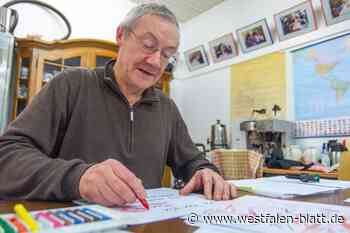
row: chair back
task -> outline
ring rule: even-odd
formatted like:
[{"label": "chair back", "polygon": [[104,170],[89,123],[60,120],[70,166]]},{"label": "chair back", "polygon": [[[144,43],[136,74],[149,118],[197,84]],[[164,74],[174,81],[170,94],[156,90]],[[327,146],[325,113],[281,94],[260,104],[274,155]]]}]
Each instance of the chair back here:
[{"label": "chair back", "polygon": [[263,155],[260,154],[254,151],[249,150],[227,149],[219,149],[211,151],[212,161],[215,166],[219,169],[220,173],[224,178],[225,180],[240,179],[246,179],[257,178],[262,177],[263,173]]}]

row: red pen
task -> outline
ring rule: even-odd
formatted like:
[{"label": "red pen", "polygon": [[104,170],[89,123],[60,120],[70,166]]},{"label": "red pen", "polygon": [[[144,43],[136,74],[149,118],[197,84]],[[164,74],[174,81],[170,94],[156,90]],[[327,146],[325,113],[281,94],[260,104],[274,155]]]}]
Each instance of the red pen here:
[{"label": "red pen", "polygon": [[148,210],[149,210],[149,205],[146,199],[141,198],[137,197],[137,198],[143,206],[145,208]]}]

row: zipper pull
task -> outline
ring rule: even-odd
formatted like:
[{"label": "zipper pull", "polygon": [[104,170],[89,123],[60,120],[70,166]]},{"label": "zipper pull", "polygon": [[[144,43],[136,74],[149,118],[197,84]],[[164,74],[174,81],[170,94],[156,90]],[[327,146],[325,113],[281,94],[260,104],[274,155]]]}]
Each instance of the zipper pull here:
[{"label": "zipper pull", "polygon": [[130,119],[133,123],[134,119],[134,111],[132,107],[130,109]]}]

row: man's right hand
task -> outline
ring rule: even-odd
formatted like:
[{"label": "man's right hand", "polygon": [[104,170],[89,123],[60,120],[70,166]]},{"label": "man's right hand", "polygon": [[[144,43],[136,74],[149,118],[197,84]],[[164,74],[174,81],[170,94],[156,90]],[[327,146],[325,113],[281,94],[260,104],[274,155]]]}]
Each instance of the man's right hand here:
[{"label": "man's right hand", "polygon": [[89,201],[107,206],[120,205],[135,202],[137,197],[145,199],[146,197],[146,193],[142,184],[141,180],[136,177],[131,171],[118,161],[113,159],[109,159],[105,161],[92,166],[85,171],[81,177],[79,184],[79,191],[82,198]]}]

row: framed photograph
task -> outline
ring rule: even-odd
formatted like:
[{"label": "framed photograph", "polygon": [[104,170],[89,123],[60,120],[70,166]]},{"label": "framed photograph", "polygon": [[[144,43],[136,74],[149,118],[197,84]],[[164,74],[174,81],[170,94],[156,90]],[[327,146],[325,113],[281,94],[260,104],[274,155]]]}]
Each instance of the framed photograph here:
[{"label": "framed photograph", "polygon": [[207,66],[209,65],[209,63],[207,55],[205,51],[204,45],[200,45],[192,49],[185,51],[184,56],[185,54],[185,60],[188,67],[189,71],[193,71]]},{"label": "framed photograph", "polygon": [[281,41],[295,37],[312,31],[317,29],[317,25],[311,1],[309,0],[279,13],[274,16],[276,27],[278,34],[280,42]]},{"label": "framed photograph", "polygon": [[236,56],[238,55],[238,51],[232,33],[230,33],[209,42],[210,53],[213,59],[213,62],[216,63],[223,61]]},{"label": "framed photograph", "polygon": [[239,29],[236,32],[239,43],[242,50],[245,53],[271,45],[273,42],[270,31],[268,27],[266,19],[261,20],[254,23]]},{"label": "framed photograph", "polygon": [[350,0],[321,0],[321,3],[326,22],[327,25],[331,25],[342,21],[347,20],[350,18]]}]

